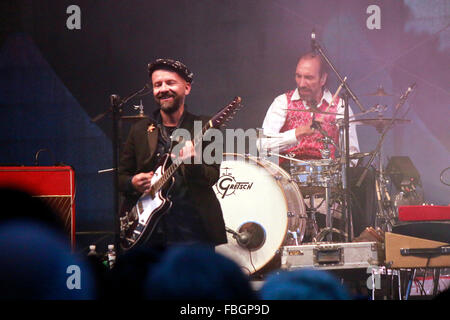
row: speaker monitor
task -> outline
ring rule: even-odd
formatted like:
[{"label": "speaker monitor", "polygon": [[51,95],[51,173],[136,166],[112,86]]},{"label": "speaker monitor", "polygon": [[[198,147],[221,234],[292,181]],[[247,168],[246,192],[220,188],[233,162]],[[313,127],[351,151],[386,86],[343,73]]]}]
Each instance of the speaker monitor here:
[{"label": "speaker monitor", "polygon": [[412,184],[416,186],[421,186],[420,175],[418,171],[409,157],[405,156],[395,156],[390,158],[386,170],[387,174],[390,176],[396,188],[400,190],[402,185],[407,184]]}]

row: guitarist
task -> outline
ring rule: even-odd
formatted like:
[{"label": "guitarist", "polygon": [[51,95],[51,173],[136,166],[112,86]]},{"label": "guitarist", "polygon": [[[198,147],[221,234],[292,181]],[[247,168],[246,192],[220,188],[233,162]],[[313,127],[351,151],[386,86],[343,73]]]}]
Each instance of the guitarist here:
[{"label": "guitarist", "polygon": [[[185,100],[186,96],[190,93],[193,79],[193,74],[182,62],[169,59],[158,59],[148,65],[149,76],[152,82],[154,99],[160,108],[153,113],[153,119],[143,119],[133,125],[130,131],[120,159],[119,168],[119,190],[127,197],[138,196],[149,190],[151,179],[161,157],[169,154],[176,142],[172,142],[170,137],[173,131],[179,128],[187,129],[194,138],[194,121],[201,120],[204,124],[209,118],[194,115],[187,111]],[[183,159],[191,158],[190,164],[182,164],[174,175],[174,183],[168,195],[169,199],[172,203],[172,207],[163,214],[145,245],[162,249],[175,243],[201,243],[213,247],[227,242],[224,221],[220,205],[212,188],[219,177],[220,164],[194,164],[193,158],[201,151],[194,147],[192,141],[187,141],[177,156]]]}]

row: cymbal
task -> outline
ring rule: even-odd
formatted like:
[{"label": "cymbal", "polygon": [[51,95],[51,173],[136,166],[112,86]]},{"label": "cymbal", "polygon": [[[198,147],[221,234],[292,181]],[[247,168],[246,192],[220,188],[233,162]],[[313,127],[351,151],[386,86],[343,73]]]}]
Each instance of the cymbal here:
[{"label": "cymbal", "polygon": [[317,109],[312,108],[308,109],[283,109],[286,110],[290,110],[295,111],[306,112],[322,114],[335,115],[339,115],[343,116],[344,114],[329,112],[324,111]]},{"label": "cymbal", "polygon": [[121,119],[126,120],[138,120],[143,119],[149,117],[146,115],[136,115],[132,116],[122,116]]},{"label": "cymbal", "polygon": [[[350,120],[349,123],[352,123],[356,125],[369,125],[375,127],[378,131],[382,131],[392,120],[392,118],[375,118],[371,119],[366,119]],[[410,123],[411,121],[412,120],[404,119],[394,119],[393,125],[394,124],[401,124]]]},{"label": "cymbal", "polygon": [[366,95],[371,96],[392,96],[394,95],[385,92],[382,86],[380,86],[378,87],[376,92],[366,94]]}]

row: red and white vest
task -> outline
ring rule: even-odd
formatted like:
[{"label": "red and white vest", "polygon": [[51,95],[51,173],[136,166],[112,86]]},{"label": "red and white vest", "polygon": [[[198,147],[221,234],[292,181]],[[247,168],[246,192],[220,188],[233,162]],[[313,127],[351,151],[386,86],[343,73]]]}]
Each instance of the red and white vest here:
[{"label": "red and white vest", "polygon": [[[322,159],[322,156],[319,150],[324,148],[323,142],[318,140],[324,138],[316,129],[316,133],[311,135],[302,137],[299,143],[295,146],[283,152],[287,154],[289,153],[294,154],[295,158],[303,160],[314,159]],[[296,90],[293,90],[286,93],[288,103],[286,120],[280,132],[284,132],[306,124],[313,119],[310,112],[296,111],[292,109],[300,109],[307,110],[301,99],[297,100],[291,100],[293,94]],[[336,115],[316,114],[316,120],[319,115],[323,120],[320,125],[330,137],[338,144],[339,136],[339,132],[337,127],[334,123],[336,119]],[[336,113],[339,97],[336,97],[329,109],[326,111]],[[329,104],[322,98],[322,102],[318,109],[325,111]],[[333,145],[330,145],[331,157],[335,159],[335,149]]]}]

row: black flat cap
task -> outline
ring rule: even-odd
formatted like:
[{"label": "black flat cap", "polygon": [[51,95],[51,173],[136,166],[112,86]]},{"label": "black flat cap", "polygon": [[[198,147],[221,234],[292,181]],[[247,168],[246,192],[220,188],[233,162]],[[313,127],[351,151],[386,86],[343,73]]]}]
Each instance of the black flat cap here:
[{"label": "black flat cap", "polygon": [[151,77],[153,72],[156,70],[162,69],[167,70],[171,70],[175,72],[188,82],[192,84],[193,78],[193,73],[188,69],[186,65],[179,61],[171,59],[157,59],[153,62],[148,64],[148,68],[149,76]]}]

